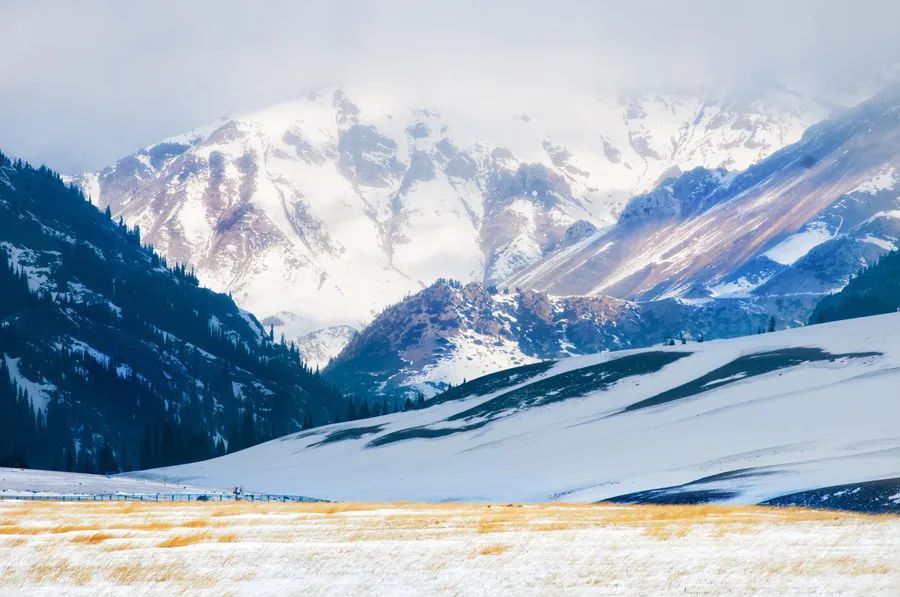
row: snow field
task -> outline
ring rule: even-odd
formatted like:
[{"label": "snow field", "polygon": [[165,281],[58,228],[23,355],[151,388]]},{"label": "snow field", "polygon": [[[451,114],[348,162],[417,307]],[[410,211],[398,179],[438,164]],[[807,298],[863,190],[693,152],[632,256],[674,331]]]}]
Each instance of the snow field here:
[{"label": "snow field", "polygon": [[229,491],[201,487],[180,483],[171,483],[164,479],[154,480],[137,479],[119,476],[109,477],[99,475],[27,469],[0,468],[0,498],[21,496],[32,497],[58,497],[91,496],[99,494],[153,495],[158,494],[208,494],[229,493]]},{"label": "snow field", "polygon": [[[544,373],[514,385],[424,409],[316,428],[278,439],[213,460],[130,474],[136,478],[176,480],[213,487],[243,486],[249,491],[306,495],[330,500],[501,501],[524,502],[605,500],[626,494],[704,481],[702,489],[729,492],[717,499],[747,505],[804,490],[900,477],[900,438],[895,427],[900,411],[895,389],[900,378],[900,314],[891,314],[727,340],[563,358]],[[518,388],[631,355],[672,353],[691,353],[649,374],[627,376],[606,388],[586,389],[584,395],[540,406],[514,404],[501,408],[489,421],[477,415],[452,418]],[[736,377],[727,366],[747,356],[819,350],[835,357]],[[624,412],[628,407],[703,379],[690,393],[669,402]],[[402,440],[376,441],[396,433],[413,434]],[[544,397],[567,388],[561,380]],[[721,475],[713,488],[708,477]]]}]

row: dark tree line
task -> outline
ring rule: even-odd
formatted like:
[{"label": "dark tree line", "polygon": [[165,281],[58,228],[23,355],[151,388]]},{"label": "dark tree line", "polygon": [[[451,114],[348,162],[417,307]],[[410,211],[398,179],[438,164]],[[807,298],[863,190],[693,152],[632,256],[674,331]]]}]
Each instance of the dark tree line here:
[{"label": "dark tree line", "polygon": [[[110,213],[97,211],[76,188],[67,187],[54,172],[0,156],[0,244],[27,253],[28,272],[10,252],[0,251],[0,463],[63,470],[103,472],[182,463],[238,450],[289,432],[344,419],[348,401],[336,387],[302,363],[298,349],[249,322],[230,297],[201,288],[193,271],[181,262],[171,267],[149,247],[141,245],[140,230],[112,221]],[[39,396],[30,396],[6,363],[15,363],[19,377],[49,388]]]},{"label": "dark tree line", "polygon": [[900,307],[900,251],[893,251],[883,256],[875,263],[857,273],[840,292],[824,298],[817,305],[810,319],[811,324],[896,312]]}]

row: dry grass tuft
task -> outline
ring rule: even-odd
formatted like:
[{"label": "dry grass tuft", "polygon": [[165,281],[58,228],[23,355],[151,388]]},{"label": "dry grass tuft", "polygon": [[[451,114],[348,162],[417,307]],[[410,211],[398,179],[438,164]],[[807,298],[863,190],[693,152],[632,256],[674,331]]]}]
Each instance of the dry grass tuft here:
[{"label": "dry grass tuft", "polygon": [[213,539],[211,534],[204,532],[205,533],[200,533],[177,535],[171,537],[159,543],[157,547],[168,548],[172,548],[183,547],[200,543],[209,542]]},{"label": "dry grass tuft", "polygon": [[313,503],[293,504],[288,505],[298,507],[298,509],[306,513],[314,513],[330,515],[348,512],[370,511],[385,508],[385,504],[353,502],[338,503],[314,502]]},{"label": "dry grass tuft", "polygon": [[34,527],[25,527],[17,525],[12,525],[8,526],[4,526],[0,527],[0,535],[36,535],[41,533],[42,529]]},{"label": "dry grass tuft", "polygon": [[691,526],[687,524],[651,524],[644,529],[644,534],[651,537],[661,540],[668,540],[686,537],[691,531]]},{"label": "dry grass tuft", "polygon": [[476,532],[479,534],[483,534],[501,532],[507,530],[510,525],[514,521],[508,518],[501,516],[487,516],[480,519],[476,528]]},{"label": "dry grass tuft", "polygon": [[216,538],[216,542],[223,543],[228,543],[237,542],[240,540],[238,535],[234,533],[228,533],[220,535]]},{"label": "dry grass tuft", "polygon": [[90,567],[73,565],[68,559],[62,558],[35,564],[29,569],[26,576],[31,583],[44,584],[68,584],[78,586],[83,586],[92,580],[94,572]]},{"label": "dry grass tuft", "polygon": [[116,552],[129,551],[142,548],[144,546],[140,544],[126,541],[127,542],[116,542],[105,545],[102,548],[104,552],[114,553]]},{"label": "dry grass tuft", "polygon": [[184,566],[179,564],[156,565],[139,562],[117,565],[111,569],[108,575],[109,580],[118,584],[127,585],[149,582],[155,582],[164,583],[188,580],[188,575]]},{"label": "dry grass tuft", "polygon": [[496,544],[492,544],[481,548],[478,552],[482,555],[499,555],[504,553],[509,550],[509,546],[505,544],[498,543]]},{"label": "dry grass tuft", "polygon": [[86,525],[82,524],[78,525],[72,524],[68,524],[64,525],[59,525],[51,528],[46,532],[57,534],[61,534],[73,532],[95,531],[99,531],[103,528],[100,524],[90,525]]},{"label": "dry grass tuft", "polygon": [[552,531],[569,530],[573,529],[575,525],[570,521],[548,521],[539,523],[535,528],[535,530],[542,531]]},{"label": "dry grass tuft", "polygon": [[110,539],[114,538],[114,535],[98,532],[97,533],[82,535],[78,535],[72,538],[72,542],[77,543],[94,545],[92,544],[98,544]]}]

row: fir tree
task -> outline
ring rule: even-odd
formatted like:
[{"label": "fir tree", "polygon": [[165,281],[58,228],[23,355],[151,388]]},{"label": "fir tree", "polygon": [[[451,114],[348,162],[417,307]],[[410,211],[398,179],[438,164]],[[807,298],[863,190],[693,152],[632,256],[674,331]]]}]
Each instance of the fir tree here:
[{"label": "fir tree", "polygon": [[111,474],[119,472],[119,468],[114,453],[110,444],[108,441],[104,441],[103,445],[98,454],[97,461],[97,471],[102,474]]}]

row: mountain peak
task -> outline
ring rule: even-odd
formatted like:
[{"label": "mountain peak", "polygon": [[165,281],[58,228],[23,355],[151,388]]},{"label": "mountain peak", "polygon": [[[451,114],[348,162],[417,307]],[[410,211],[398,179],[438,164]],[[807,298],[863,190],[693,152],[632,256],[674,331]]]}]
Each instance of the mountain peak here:
[{"label": "mountain peak", "polygon": [[143,230],[145,238],[172,260],[193,263],[201,280],[214,289],[231,293],[241,306],[265,318],[293,312],[292,326],[278,329],[295,339],[319,329],[344,325],[358,330],[386,306],[444,276],[468,282],[501,283],[591,237],[614,222],[628,197],[667,173],[734,168],[764,156],[799,137],[802,130],[824,112],[818,102],[805,100],[801,111],[761,100],[742,112],[726,99],[686,93],[633,95],[625,102],[578,96],[566,98],[567,110],[552,111],[523,97],[520,104],[471,110],[378,94],[349,86],[331,86],[319,92],[253,112],[240,114],[145,148],[104,170],[77,178],[95,203]]}]

